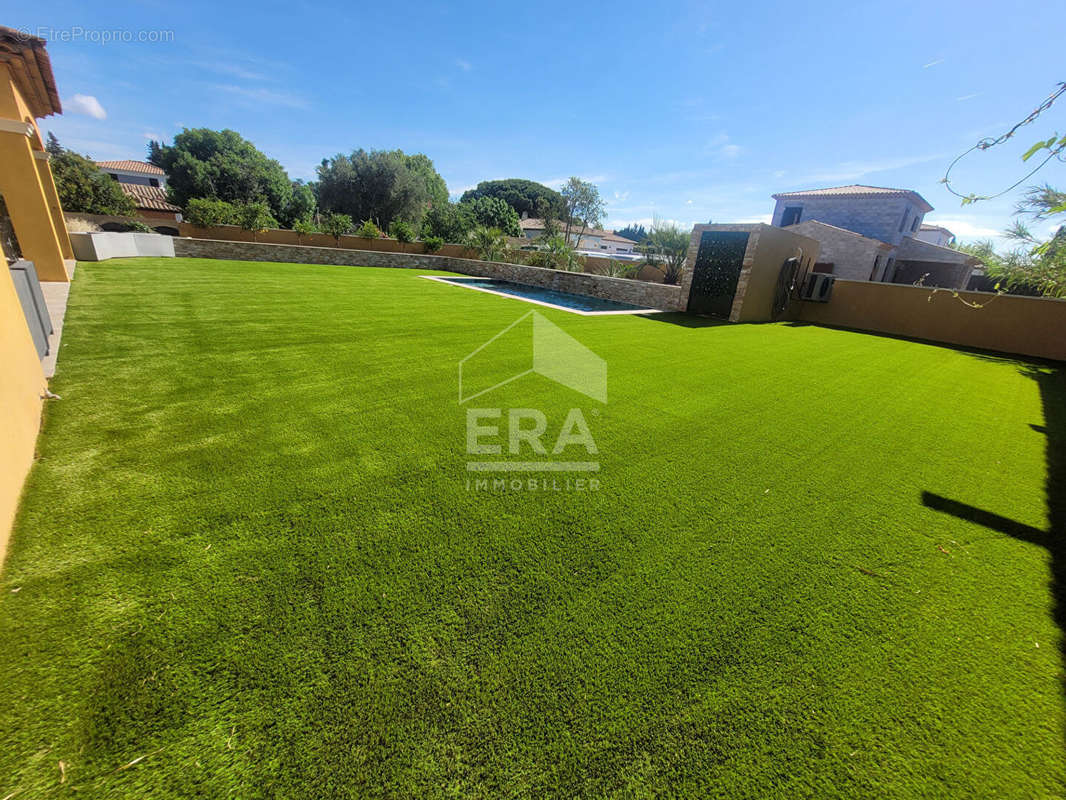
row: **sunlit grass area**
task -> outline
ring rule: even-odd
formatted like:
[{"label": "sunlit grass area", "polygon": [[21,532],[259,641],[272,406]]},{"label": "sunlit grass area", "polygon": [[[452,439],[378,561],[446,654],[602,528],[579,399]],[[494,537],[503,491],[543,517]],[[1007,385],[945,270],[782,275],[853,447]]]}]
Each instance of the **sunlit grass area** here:
[{"label": "sunlit grass area", "polygon": [[79,266],[43,432],[0,584],[0,797],[549,797],[1045,796],[1060,793],[1066,773],[1058,596],[1063,594],[1066,379],[1054,368],[890,338],[798,325],[713,325],[679,315],[586,317],[538,307],[538,311],[607,361],[606,405],[531,373],[479,398],[477,404],[542,409],[551,442],[569,408],[581,408],[599,452],[598,491],[475,490],[467,485],[466,408],[457,402],[458,362],[534,307],[526,303],[420,279],[416,271],[175,259],[132,259]]}]

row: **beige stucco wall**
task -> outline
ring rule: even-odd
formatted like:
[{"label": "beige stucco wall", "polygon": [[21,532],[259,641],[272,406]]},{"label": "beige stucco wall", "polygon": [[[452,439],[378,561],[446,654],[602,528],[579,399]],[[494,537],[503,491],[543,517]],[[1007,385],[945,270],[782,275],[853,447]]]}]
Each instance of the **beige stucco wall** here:
[{"label": "beige stucco wall", "polygon": [[738,287],[740,306],[734,305],[734,314],[730,320],[741,322],[761,322],[770,320],[774,295],[781,269],[787,259],[797,257],[800,263],[800,279],[819,258],[819,242],[812,238],[803,236],[793,231],[760,224],[751,234],[745,256],[745,264]]},{"label": "beige stucco wall", "polygon": [[[958,292],[958,298],[950,291],[904,285],[836,280],[829,303],[798,302],[795,306],[797,319],[809,322],[928,340],[1006,353],[1066,361],[1066,301],[974,292]],[[982,308],[972,308],[958,299],[973,304],[981,304]]]}]

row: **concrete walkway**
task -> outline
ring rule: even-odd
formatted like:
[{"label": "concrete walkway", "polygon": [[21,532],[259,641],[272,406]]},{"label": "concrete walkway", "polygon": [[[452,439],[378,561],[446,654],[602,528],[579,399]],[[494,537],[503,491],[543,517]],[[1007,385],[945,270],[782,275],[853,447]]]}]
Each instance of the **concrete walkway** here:
[{"label": "concrete walkway", "polygon": [[42,367],[46,378],[52,378],[55,373],[63,325],[71,284],[67,282],[42,282],[41,287],[53,328],[53,332],[48,341],[48,353],[42,361]]}]

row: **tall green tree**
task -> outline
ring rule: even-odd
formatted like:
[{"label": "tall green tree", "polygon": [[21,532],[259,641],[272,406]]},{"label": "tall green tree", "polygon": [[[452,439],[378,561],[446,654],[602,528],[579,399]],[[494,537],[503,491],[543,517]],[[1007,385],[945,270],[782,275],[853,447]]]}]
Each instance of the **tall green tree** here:
[{"label": "tall green tree", "polygon": [[537,204],[546,204],[549,209],[553,209],[556,216],[561,216],[564,206],[563,198],[560,193],[544,185],[530,180],[513,178],[502,180],[481,181],[474,189],[467,190],[461,197],[462,203],[485,197],[498,198],[512,207],[520,217],[523,212],[535,218],[543,212],[543,206]]},{"label": "tall green tree", "polygon": [[62,147],[54,135],[49,132],[47,146],[50,157],[50,165],[63,211],[118,216],[133,216],[136,212],[136,206],[133,200],[122,191],[118,183],[106,174],[90,159]]},{"label": "tall green tree", "polygon": [[615,234],[631,240],[638,243],[642,242],[647,238],[648,232],[643,224],[639,225],[632,223],[624,228],[614,231]]},{"label": "tall green tree", "polygon": [[459,203],[460,214],[472,219],[475,225],[499,230],[506,236],[518,237],[522,235],[518,215],[514,209],[501,199],[493,197],[481,197]]},{"label": "tall green tree", "polygon": [[311,186],[298,179],[292,183],[292,196],[280,221],[287,227],[292,227],[298,222],[308,222],[313,218],[317,205],[315,197]]},{"label": "tall green tree", "polygon": [[436,171],[431,160],[421,154],[407,155],[401,150],[384,151],[359,149],[348,155],[339,154],[330,159],[324,159],[317,170],[318,176],[315,186],[319,207],[326,213],[344,213],[356,219],[371,220],[385,230],[397,219],[420,225],[428,208],[447,204],[447,190],[443,180]]},{"label": "tall green tree", "polygon": [[268,157],[236,132],[228,129],[220,131],[200,129],[184,129],[169,146],[153,140],[148,147],[149,161],[165,171],[168,179],[168,193],[170,201],[183,206],[192,198],[220,199],[233,203],[249,204],[261,201],[266,202],[275,218],[286,218],[293,194],[293,184],[279,162]]},{"label": "tall green tree", "polygon": [[560,192],[563,198],[564,208],[565,237],[567,242],[572,242],[577,247],[587,228],[599,228],[606,213],[606,206],[596,186],[577,177],[570,177]]}]

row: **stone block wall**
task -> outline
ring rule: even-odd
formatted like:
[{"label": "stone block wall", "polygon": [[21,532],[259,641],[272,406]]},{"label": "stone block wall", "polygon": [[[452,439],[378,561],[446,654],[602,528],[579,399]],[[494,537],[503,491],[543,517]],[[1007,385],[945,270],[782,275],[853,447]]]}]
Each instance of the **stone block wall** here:
[{"label": "stone block wall", "polygon": [[[901,196],[863,197],[842,195],[822,197],[782,198],[776,201],[772,224],[780,228],[785,207],[799,207],[803,209],[800,221],[815,220],[858,233],[864,236],[882,241],[894,246],[899,244],[904,237],[912,235],[911,230],[915,216],[919,218],[919,228],[924,215],[923,208],[914,203],[910,198]],[[905,212],[907,216],[907,224],[903,231],[898,230]]]},{"label": "stone block wall", "polygon": [[878,272],[884,274],[889,259],[894,256],[895,248],[883,242],[812,220],[808,220],[784,229],[816,239],[821,244],[819,262],[831,262],[834,266],[833,274],[839,278],[850,280],[870,280],[875,263],[878,258]]},{"label": "stone block wall", "polygon": [[568,272],[529,266],[437,255],[426,255],[294,245],[286,245],[184,238],[174,238],[175,256],[183,257],[351,266],[363,266],[447,271],[472,276],[502,279],[525,284],[669,311],[684,310],[680,287],[634,280],[614,278],[588,273]]}]

